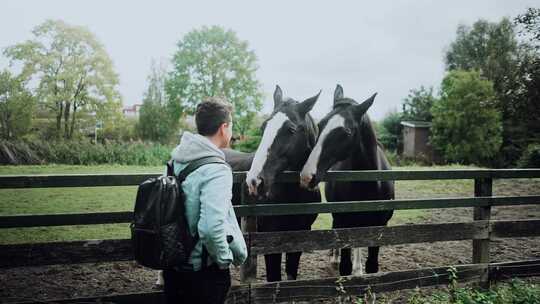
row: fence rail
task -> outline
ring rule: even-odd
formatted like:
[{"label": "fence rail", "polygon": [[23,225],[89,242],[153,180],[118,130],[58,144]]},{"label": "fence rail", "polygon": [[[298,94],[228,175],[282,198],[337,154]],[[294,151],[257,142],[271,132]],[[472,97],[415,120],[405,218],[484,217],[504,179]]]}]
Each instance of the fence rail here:
[{"label": "fence rail", "polygon": [[[270,203],[250,205],[235,206],[235,212],[238,217],[305,214],[357,212],[370,211],[395,210],[426,209],[436,209],[466,207],[478,207],[540,204],[540,196],[536,195],[529,196],[504,196],[482,197],[467,197],[432,199],[383,200],[322,203],[308,203],[278,204]],[[49,226],[86,225],[120,223],[129,223],[132,219],[132,212],[115,212],[75,213],[29,215],[14,215],[0,216],[0,228],[15,228]]]},{"label": "fence rail", "polygon": [[[477,239],[482,240],[486,239],[491,240],[505,238],[540,236],[540,220],[516,220],[512,221],[479,221],[459,223],[425,224],[393,226],[389,227],[384,226],[325,230],[277,232],[254,232],[243,235],[250,245],[252,255],[257,255],[296,251],[322,250],[349,247],[387,246],[392,245]],[[107,262],[133,260],[131,244],[130,239],[113,239],[107,240],[72,241],[23,244],[0,245],[0,268],[11,268],[15,267],[98,262]]]},{"label": "fence rail", "polygon": [[[226,304],[277,303],[290,300],[305,301],[328,298],[336,298],[351,295],[357,295],[365,293],[368,289],[373,292],[387,292],[399,290],[440,285],[449,283],[449,274],[448,268],[452,266],[429,268],[372,274],[361,276],[337,277],[309,280],[286,281],[271,283],[255,283],[232,286],[227,299]],[[540,260],[530,260],[532,261],[509,262],[485,264],[458,265],[454,266],[457,276],[457,281],[463,283],[477,281],[481,278],[489,275],[491,280],[501,281],[511,278],[537,276],[540,272]],[[71,299],[29,300],[17,302],[17,304],[60,303],[66,304],[70,303],[105,303],[128,304],[164,304],[163,292],[152,292],[108,295],[102,296]]]},{"label": "fence rail", "polygon": [[[362,181],[385,180],[416,180],[481,179],[489,178],[493,179],[504,178],[540,178],[539,169],[464,169],[460,170],[394,170],[388,171],[380,170],[358,171],[329,171],[322,181]],[[42,174],[36,175],[0,175],[0,189],[13,188],[38,188],[61,187],[87,187],[110,186],[129,186],[138,185],[147,178],[160,176],[156,173],[138,173],[136,174],[56,174],[46,175]],[[289,172],[280,173],[277,179],[280,182],[299,182],[298,172]],[[234,172],[233,179],[235,183],[241,183],[245,180],[246,172]]]},{"label": "fence rail", "polygon": [[[329,172],[324,181],[418,180],[473,179],[475,187],[474,197],[429,199],[384,200],[343,202],[278,204],[268,203],[235,206],[236,215],[241,216],[246,240],[250,250],[250,256],[241,273],[244,284],[233,287],[228,299],[228,303],[267,303],[288,300],[304,300],[364,293],[368,287],[373,291],[388,291],[420,286],[428,286],[448,283],[447,265],[443,267],[374,274],[357,277],[331,278],[270,283],[255,283],[257,255],[291,251],[320,250],[345,247],[384,246],[401,244],[465,240],[473,240],[473,264],[456,266],[462,281],[476,280],[485,283],[514,276],[536,276],[540,274],[540,260],[489,264],[489,240],[503,238],[540,236],[540,219],[493,221],[491,217],[491,207],[531,204],[540,204],[540,196],[492,196],[493,178],[540,178],[540,169],[510,169],[506,170],[476,169],[471,170],[387,171],[343,171]],[[415,209],[450,208],[457,207],[474,207],[474,221],[459,223],[425,224],[384,227],[371,227],[312,231],[256,232],[256,219],[259,216]],[[129,260],[133,259],[130,241],[125,239],[115,240],[102,240],[0,245],[0,268]],[[159,174],[143,174],[41,175],[24,176],[0,175],[0,189],[16,188],[132,186]],[[100,212],[96,213],[79,213],[0,216],[0,228],[20,228],[29,227],[126,223],[131,221],[132,212]],[[154,292],[80,299],[53,300],[57,303],[65,303],[101,301],[113,301],[119,303],[159,303],[163,301],[161,293]],[[277,177],[280,182],[298,182],[298,173],[286,172]],[[242,183],[245,178],[245,172],[234,172],[234,183]]]}]

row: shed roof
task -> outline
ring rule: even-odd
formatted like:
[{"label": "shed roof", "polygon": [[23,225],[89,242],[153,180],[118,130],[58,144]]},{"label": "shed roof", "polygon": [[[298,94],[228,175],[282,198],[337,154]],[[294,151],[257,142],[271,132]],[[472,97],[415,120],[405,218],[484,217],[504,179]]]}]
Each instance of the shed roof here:
[{"label": "shed roof", "polygon": [[432,124],[431,122],[421,121],[402,121],[400,124],[404,126],[415,128],[429,128],[433,125]]}]

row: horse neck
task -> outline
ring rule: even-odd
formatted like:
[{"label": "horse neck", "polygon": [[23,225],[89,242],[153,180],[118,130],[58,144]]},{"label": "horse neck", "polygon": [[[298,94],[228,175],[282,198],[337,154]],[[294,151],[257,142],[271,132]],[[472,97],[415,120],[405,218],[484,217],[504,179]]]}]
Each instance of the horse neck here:
[{"label": "horse neck", "polygon": [[293,163],[289,163],[289,165],[286,170],[293,171],[300,171],[304,165],[308,158],[316,142],[318,134],[318,128],[312,117],[308,113],[305,118],[306,134],[306,140],[307,144],[306,149],[302,151],[298,151],[298,156]]},{"label": "horse neck", "polygon": [[[276,183],[272,186],[274,191],[278,194],[275,199],[279,202],[290,202],[291,198],[303,200],[307,202],[310,201],[320,201],[320,195],[318,191],[313,191],[302,188],[299,181],[292,183]],[[307,160],[316,142],[318,134],[318,128],[312,117],[307,113],[305,122],[306,126],[306,141],[308,144],[304,151],[298,151],[299,155],[294,162],[290,162],[285,171],[300,171]]]},{"label": "horse neck", "polygon": [[368,116],[364,115],[358,125],[356,134],[361,134],[357,136],[355,145],[345,163],[347,164],[350,170],[375,170],[380,169],[379,164],[377,148],[378,144],[376,139],[376,135],[373,129]]}]

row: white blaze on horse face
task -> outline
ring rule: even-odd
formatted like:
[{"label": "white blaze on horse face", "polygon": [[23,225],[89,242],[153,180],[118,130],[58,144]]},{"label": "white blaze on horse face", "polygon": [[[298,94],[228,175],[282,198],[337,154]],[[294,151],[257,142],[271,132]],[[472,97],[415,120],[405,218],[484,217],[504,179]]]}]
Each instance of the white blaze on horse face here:
[{"label": "white blaze on horse face", "polygon": [[301,178],[301,182],[303,186],[308,187],[311,180],[314,175],[315,175],[322,151],[322,147],[325,140],[329,133],[333,130],[340,127],[344,127],[345,120],[343,116],[337,114],[330,118],[330,119],[320,135],[315,146],[310,155],[300,174]]},{"label": "white blaze on horse face", "polygon": [[246,181],[250,194],[255,195],[257,194],[257,189],[261,181],[259,176],[267,159],[269,150],[275,139],[278,132],[284,124],[288,119],[287,115],[281,112],[278,112],[268,121],[260,143],[255,154],[251,167],[246,176]]}]

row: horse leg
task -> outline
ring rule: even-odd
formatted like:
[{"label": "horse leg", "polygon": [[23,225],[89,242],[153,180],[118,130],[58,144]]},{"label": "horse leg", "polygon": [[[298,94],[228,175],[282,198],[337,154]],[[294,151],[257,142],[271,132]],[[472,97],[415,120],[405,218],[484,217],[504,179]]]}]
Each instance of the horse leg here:
[{"label": "horse leg", "polygon": [[337,272],[339,268],[339,249],[330,249],[329,255],[330,257],[330,269],[335,272],[337,273]]},{"label": "horse leg", "polygon": [[363,273],[362,256],[362,252],[360,248],[356,248],[352,249],[352,256],[353,260],[352,265],[352,274],[355,275],[362,275]]},{"label": "horse leg", "polygon": [[281,260],[282,254],[280,253],[278,254],[269,254],[265,255],[266,274],[268,282],[281,281]]},{"label": "horse leg", "polygon": [[344,248],[342,249],[341,250],[341,256],[339,269],[340,271],[340,276],[347,276],[351,274],[352,272],[351,250],[351,248]]},{"label": "horse leg", "polygon": [[379,256],[379,247],[368,247],[368,257],[366,263],[366,272],[369,273],[375,273],[379,271],[378,254]]},{"label": "horse leg", "polygon": [[163,275],[163,271],[162,270],[158,270],[157,273],[157,279],[155,283],[155,288],[158,289],[163,289],[164,283]]},{"label": "horse leg", "polygon": [[300,259],[302,252],[289,252],[287,253],[286,254],[286,266],[287,280],[296,280],[298,272],[299,265]]}]

